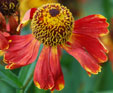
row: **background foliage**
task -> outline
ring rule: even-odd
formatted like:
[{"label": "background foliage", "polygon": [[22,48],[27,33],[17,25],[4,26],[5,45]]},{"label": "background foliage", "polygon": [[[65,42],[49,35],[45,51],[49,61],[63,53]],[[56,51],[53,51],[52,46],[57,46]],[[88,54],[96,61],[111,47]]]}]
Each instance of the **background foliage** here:
[{"label": "background foliage", "polygon": [[[92,75],[90,78],[85,71],[75,59],[63,50],[63,54],[61,60],[62,69],[64,74],[65,84],[65,88],[61,91],[54,91],[54,93],[96,93],[113,93],[113,74],[111,66],[111,62],[109,61],[103,64],[102,72],[97,75]],[[0,61],[0,93],[50,93],[50,91],[41,90],[35,87],[35,86],[33,82],[33,74],[36,62],[38,61],[36,60],[33,64],[17,69],[11,71],[9,70],[5,70],[3,64],[2,66],[2,61]],[[79,13],[80,15],[74,18],[76,19],[92,14],[101,14],[108,18],[109,23],[110,21],[110,20],[113,15],[113,0],[86,0],[85,2],[80,4],[79,7],[80,8]],[[24,28],[22,34],[27,34],[31,31],[30,30],[29,26],[28,26]],[[76,3],[70,0],[66,0],[68,1],[74,4],[76,9]],[[37,58],[38,60],[38,57]]]}]

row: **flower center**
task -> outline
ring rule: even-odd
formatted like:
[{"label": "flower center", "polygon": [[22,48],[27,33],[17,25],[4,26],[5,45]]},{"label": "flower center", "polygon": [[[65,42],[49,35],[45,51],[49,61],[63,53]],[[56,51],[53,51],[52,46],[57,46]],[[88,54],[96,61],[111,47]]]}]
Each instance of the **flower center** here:
[{"label": "flower center", "polygon": [[10,15],[14,13],[15,13],[15,12],[19,6],[19,4],[18,0],[0,0],[0,12],[4,15]]},{"label": "flower center", "polygon": [[34,14],[31,23],[32,34],[34,35],[36,39],[45,45],[52,46],[54,46],[59,45],[64,43],[68,40],[71,35],[73,29],[73,25],[74,19],[70,11],[65,7],[59,4],[53,3],[49,4],[47,4],[39,8],[38,9]]}]

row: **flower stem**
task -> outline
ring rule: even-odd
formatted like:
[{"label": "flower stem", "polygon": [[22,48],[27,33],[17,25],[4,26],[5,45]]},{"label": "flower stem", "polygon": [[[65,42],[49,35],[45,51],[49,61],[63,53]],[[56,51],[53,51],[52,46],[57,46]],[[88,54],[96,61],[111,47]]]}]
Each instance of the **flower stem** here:
[{"label": "flower stem", "polygon": [[32,79],[33,75],[33,74],[32,72],[30,76],[29,74],[29,77],[23,86],[23,90],[25,90],[27,86]]},{"label": "flower stem", "polygon": [[23,93],[28,90],[25,88],[27,87],[29,83],[32,79],[33,75],[33,74],[32,72],[24,84],[22,88],[17,90],[16,93]]},{"label": "flower stem", "polygon": [[16,93],[25,93],[26,90],[27,92],[30,82],[32,81],[33,75],[34,70],[32,70],[32,71],[24,82],[22,88],[17,90]]}]

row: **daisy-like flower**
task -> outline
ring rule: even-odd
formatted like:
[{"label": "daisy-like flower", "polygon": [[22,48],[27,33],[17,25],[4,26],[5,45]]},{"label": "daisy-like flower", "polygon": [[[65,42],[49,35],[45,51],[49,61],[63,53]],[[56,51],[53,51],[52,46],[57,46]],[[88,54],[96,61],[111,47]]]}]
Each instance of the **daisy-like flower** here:
[{"label": "daisy-like flower", "polygon": [[58,90],[62,90],[64,87],[64,79],[60,64],[61,50],[61,48],[65,49],[68,53],[78,60],[82,67],[87,71],[89,75],[93,74],[97,74],[101,71],[101,67],[100,64],[105,62],[108,59],[105,53],[108,50],[104,47],[99,39],[100,36],[108,33],[107,26],[108,28],[108,23],[106,22],[106,18],[103,16],[98,14],[94,15],[90,15],[86,17],[80,19],[76,21],[74,21],[74,19],[70,11],[64,6],[57,3],[50,3],[37,8],[39,9],[33,8],[27,11],[23,19],[17,29],[19,31],[24,26],[31,20],[31,24],[32,34],[22,36],[18,35],[8,37],[8,40],[10,40],[9,49],[7,49],[5,54],[4,57],[4,61],[8,64],[4,67],[7,69],[14,69],[20,67],[25,66],[34,62],[37,56],[39,50],[40,44],[43,44],[43,48],[40,55],[34,71],[34,82],[37,87],[41,89],[50,89],[51,91],[55,89]]},{"label": "daisy-like flower", "polygon": [[[8,43],[8,42],[6,38],[6,37],[10,35],[18,34],[20,33],[16,31],[16,29],[18,25],[18,23],[16,19],[13,14],[16,12],[19,4],[18,5],[18,0],[1,0],[0,3],[0,48],[0,54],[3,54],[3,51],[2,52],[1,50],[4,50],[6,47],[7,49]],[[8,19],[8,22],[5,21]]]}]

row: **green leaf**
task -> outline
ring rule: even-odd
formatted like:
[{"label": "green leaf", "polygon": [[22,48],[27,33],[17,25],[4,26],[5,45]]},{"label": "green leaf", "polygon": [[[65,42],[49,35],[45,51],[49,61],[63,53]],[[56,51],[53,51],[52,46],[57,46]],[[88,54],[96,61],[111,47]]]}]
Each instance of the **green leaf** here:
[{"label": "green leaf", "polygon": [[108,21],[109,22],[110,22],[112,15],[111,10],[112,6],[111,8],[110,3],[111,3],[110,0],[103,0],[102,5],[103,5],[104,15],[107,17]]},{"label": "green leaf", "polygon": [[7,82],[3,81],[0,80],[0,93],[15,93],[15,88],[9,85]]},{"label": "green leaf", "polygon": [[103,67],[101,80],[99,85],[98,86],[98,91],[104,91],[113,90],[113,76],[112,72],[111,63],[109,62],[105,62],[107,63],[104,63]]},{"label": "green leaf", "polygon": [[5,67],[0,65],[0,74],[1,80],[5,81],[6,82],[12,86],[16,88],[22,88],[22,84],[18,79],[18,78],[14,73],[9,70],[5,70],[4,68]]},{"label": "green leaf", "polygon": [[23,86],[28,79],[30,74],[32,76],[33,76],[33,72],[35,67],[35,63],[29,65],[28,66],[22,67],[19,73],[18,79],[23,83]]},{"label": "green leaf", "polygon": [[24,93],[26,90],[27,92],[27,90],[33,81],[32,77],[33,79],[33,73],[35,65],[35,63],[29,65],[28,66],[22,67],[19,73],[18,79],[19,79],[21,83],[22,81],[22,89],[18,89],[17,88],[16,93]]}]

